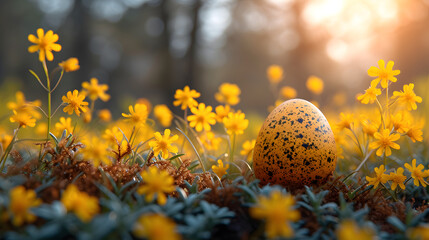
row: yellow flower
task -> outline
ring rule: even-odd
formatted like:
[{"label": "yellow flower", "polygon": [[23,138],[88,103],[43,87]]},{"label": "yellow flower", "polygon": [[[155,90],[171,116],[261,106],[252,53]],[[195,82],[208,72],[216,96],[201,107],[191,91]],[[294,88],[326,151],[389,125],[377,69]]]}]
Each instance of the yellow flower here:
[{"label": "yellow flower", "polygon": [[215,134],[211,131],[206,132],[201,136],[201,140],[204,146],[207,150],[218,150],[220,144],[222,140],[220,137],[215,137]]},{"label": "yellow flower", "polygon": [[70,72],[79,70],[80,66],[77,58],[70,58],[60,63],[59,64],[60,67],[64,69],[65,72]]},{"label": "yellow flower", "polygon": [[55,124],[55,127],[59,134],[60,134],[65,130],[67,130],[68,133],[73,134],[73,130],[74,128],[71,123],[71,118],[67,117],[69,118],[60,117],[60,121]]},{"label": "yellow flower", "polygon": [[422,138],[423,133],[422,130],[423,126],[416,125],[412,125],[405,134],[414,142],[418,141],[421,142],[423,141],[423,136]]},{"label": "yellow flower", "polygon": [[412,165],[405,163],[404,165],[411,174],[411,176],[414,180],[414,184],[415,186],[419,186],[420,184],[424,187],[425,187],[429,184],[423,179],[429,176],[429,170],[424,170],[423,172],[424,166],[421,164],[419,164],[416,168],[416,159],[413,159],[412,161]]},{"label": "yellow flower", "polygon": [[340,114],[340,121],[337,125],[337,126],[339,130],[343,130],[345,128],[351,129],[351,125],[354,121],[354,115],[352,114],[344,114],[342,111]]},{"label": "yellow flower", "polygon": [[365,93],[357,97],[357,101],[358,99],[361,103],[366,104],[370,103],[370,104],[374,103],[374,102],[381,93],[381,89],[377,88],[376,89],[378,82],[376,81],[372,81],[371,84],[370,89],[369,87],[366,91],[365,89]]},{"label": "yellow flower", "polygon": [[223,163],[220,159],[216,162],[218,162],[218,166],[214,165],[212,167],[213,172],[221,179],[227,172],[226,172],[229,167],[229,163],[228,165],[227,163],[225,167]]},{"label": "yellow flower", "polygon": [[43,62],[45,61],[45,57],[48,61],[52,61],[54,57],[53,56],[52,51],[56,51],[57,52],[61,51],[61,45],[60,45],[54,42],[57,42],[59,38],[57,34],[54,34],[52,30],[47,31],[45,36],[44,30],[42,28],[38,28],[40,29],[37,29],[37,37],[32,34],[28,34],[28,40],[36,45],[29,46],[28,51],[31,53],[35,53],[33,52],[39,51],[39,59],[42,63]]},{"label": "yellow flower", "polygon": [[116,125],[110,129],[106,129],[105,132],[102,137],[106,140],[113,145],[116,145],[122,142],[123,138],[123,134]]},{"label": "yellow flower", "polygon": [[417,109],[417,105],[416,102],[421,103],[422,102],[422,98],[416,95],[414,92],[413,87],[414,89],[414,84],[410,83],[409,85],[404,85],[403,87],[403,91],[394,91],[393,94],[392,98],[398,98],[397,101],[400,104],[406,105],[408,111],[415,110]]},{"label": "yellow flower", "polygon": [[80,115],[81,114],[79,113],[88,111],[88,102],[84,102],[85,96],[85,95],[81,93],[80,94],[78,90],[74,90],[73,93],[70,91],[67,92],[67,96],[63,96],[62,98],[63,102],[67,104],[66,107],[64,107],[63,111],[68,113],[69,115],[73,114],[74,110],[79,117]]},{"label": "yellow flower", "polygon": [[215,94],[215,98],[218,102],[227,104],[228,105],[234,105],[238,104],[240,100],[239,96],[241,93],[240,89],[236,84],[224,83],[220,85],[219,90],[220,91]]},{"label": "yellow flower", "polygon": [[359,228],[356,223],[352,220],[344,220],[339,226],[336,231],[336,235],[338,239],[339,240],[353,240],[357,239],[362,240],[369,240],[376,239],[372,230],[368,228]]},{"label": "yellow flower", "polygon": [[147,106],[143,104],[137,104],[139,103],[135,104],[134,108],[134,110],[132,105],[129,106],[129,110],[130,114],[128,114],[122,113],[122,116],[129,119],[126,119],[131,122],[133,124],[137,126],[144,126],[146,122],[148,115]]},{"label": "yellow flower", "polygon": [[268,238],[283,237],[293,237],[293,230],[290,224],[291,220],[293,222],[299,220],[300,216],[299,211],[293,209],[295,202],[294,197],[288,194],[284,195],[279,191],[273,191],[269,197],[262,196],[258,197],[258,204],[250,209],[250,213],[253,218],[260,219],[265,219],[266,223],[265,228],[265,232]]},{"label": "yellow flower", "polygon": [[375,190],[375,188],[377,188],[380,183],[386,183],[388,179],[388,175],[384,173],[386,172],[384,165],[380,165],[380,167],[379,168],[375,167],[374,170],[377,176],[373,177],[366,176],[366,180],[368,181],[368,185],[373,185]]},{"label": "yellow flower", "polygon": [[404,111],[400,111],[394,115],[390,115],[389,121],[390,119],[390,123],[389,125],[393,126],[394,130],[400,133],[406,133],[408,130],[410,126],[410,118],[409,113]]},{"label": "yellow flower", "polygon": [[387,179],[390,181],[392,181],[391,188],[393,190],[395,190],[398,185],[399,185],[401,189],[405,190],[405,188],[404,181],[405,181],[407,177],[403,175],[404,169],[401,167],[399,167],[396,172],[391,172],[390,175],[387,176]]},{"label": "yellow flower", "polygon": [[106,122],[110,122],[112,118],[112,115],[109,109],[101,109],[98,113],[98,117],[101,121]]},{"label": "yellow flower", "polygon": [[189,86],[185,86],[183,90],[179,89],[176,90],[174,97],[176,99],[173,103],[174,106],[178,106],[181,105],[181,109],[184,110],[189,107],[190,108],[192,108],[198,105],[197,101],[193,99],[200,97],[200,93],[194,90],[190,90]]},{"label": "yellow flower", "polygon": [[98,203],[98,199],[96,197],[88,195],[86,192],[81,192],[75,185],[71,184],[65,189],[62,195],[61,200],[62,203],[68,212],[72,212],[83,222],[89,222],[100,210]]},{"label": "yellow flower", "polygon": [[181,239],[180,235],[176,231],[176,225],[174,221],[160,214],[147,214],[149,215],[144,215],[140,217],[137,221],[134,226],[133,232],[136,237],[143,238],[150,240],[177,240]]},{"label": "yellow flower", "polygon": [[372,77],[378,77],[372,81],[376,82],[376,86],[381,80],[381,87],[383,88],[387,88],[388,86],[388,81],[395,82],[398,80],[395,76],[400,74],[400,70],[392,70],[394,63],[393,61],[388,61],[386,68],[384,60],[379,60],[378,63],[379,68],[372,66],[368,69],[368,75]]},{"label": "yellow flower", "polygon": [[229,135],[238,135],[243,134],[245,129],[248,127],[249,121],[245,118],[245,114],[240,112],[234,113],[229,113],[228,116],[223,119],[223,123]]},{"label": "yellow flower", "polygon": [[170,129],[165,129],[164,132],[164,136],[162,136],[160,132],[158,132],[154,133],[155,139],[149,142],[149,147],[153,148],[154,154],[156,157],[161,151],[162,153],[162,158],[167,159],[169,155],[169,152],[176,153],[178,152],[178,148],[176,146],[172,146],[171,144],[178,139],[178,135],[174,135],[170,137],[170,133],[171,133]]},{"label": "yellow flower", "polygon": [[13,216],[12,224],[16,226],[21,226],[25,221],[30,223],[35,221],[36,217],[30,212],[30,208],[38,206],[43,202],[35,196],[37,195],[34,190],[27,190],[22,186],[17,186],[11,190],[9,194],[10,198],[9,209]]},{"label": "yellow flower", "polygon": [[[363,132],[370,136],[374,136],[374,134],[378,131],[380,124],[380,123],[371,122],[370,120],[364,119],[362,121],[361,119],[362,128]],[[367,115],[363,116],[366,117],[366,116]]]},{"label": "yellow flower", "polygon": [[88,94],[90,99],[93,101],[97,100],[99,98],[103,101],[105,102],[109,100],[110,99],[110,95],[106,94],[105,91],[107,91],[109,88],[107,84],[98,84],[98,79],[96,78],[92,78],[91,77],[90,82],[83,82],[82,84],[85,94]]},{"label": "yellow flower", "polygon": [[[13,136],[12,135],[4,134],[0,134],[0,143],[1,147],[0,150],[2,149],[4,152],[11,142],[13,138]],[[1,157],[1,153],[0,155]],[[46,135],[46,132],[45,133]]]},{"label": "yellow flower", "polygon": [[173,114],[169,108],[164,104],[160,104],[162,105],[156,105],[154,109],[154,115],[156,119],[160,122],[161,126],[165,127],[169,127],[170,126],[173,119]]},{"label": "yellow flower", "polygon": [[390,131],[387,129],[383,129],[381,130],[383,131],[374,133],[374,138],[378,140],[377,141],[370,143],[369,147],[372,149],[378,149],[376,153],[378,157],[385,153],[386,157],[391,155],[391,149],[389,148],[400,149],[400,146],[397,144],[393,142],[396,141],[400,138],[400,134],[394,133],[390,134]]},{"label": "yellow flower", "polygon": [[324,88],[324,84],[323,80],[315,76],[310,76],[307,80],[306,85],[307,89],[314,94],[318,95],[322,93]]},{"label": "yellow flower", "polygon": [[85,146],[86,147],[80,149],[81,154],[82,152],[83,158],[84,160],[92,163],[94,167],[98,167],[101,163],[103,163],[107,165],[111,165],[112,163],[107,154],[107,152],[108,144],[102,141],[97,137],[89,137],[84,139],[83,138],[82,142]]},{"label": "yellow flower", "polygon": [[135,101],[137,102],[135,103],[142,104],[146,105],[148,114],[150,113],[152,109],[152,105],[150,101],[146,98],[139,98]]},{"label": "yellow flower", "polygon": [[270,82],[276,84],[283,80],[283,70],[281,66],[277,65],[272,65],[268,67],[267,72],[267,77]]},{"label": "yellow flower", "polygon": [[114,152],[116,156],[115,156],[118,160],[118,161],[126,156],[132,152],[132,148],[130,144],[126,141],[121,141],[120,144],[116,144],[115,148],[116,146],[117,151],[113,151],[113,154]]},{"label": "yellow flower", "polygon": [[38,100],[31,102],[26,101],[24,94],[20,91],[17,91],[15,95],[16,97],[16,102],[9,102],[7,103],[7,107],[11,110],[15,110],[18,112],[25,112],[37,119],[41,119],[41,115],[37,109],[36,108],[41,106],[41,102],[42,101]]},{"label": "yellow flower", "polygon": [[195,115],[188,116],[187,119],[189,122],[189,126],[195,128],[197,132],[201,132],[204,128],[205,131],[209,131],[211,130],[211,126],[209,125],[214,125],[216,122],[216,114],[212,112],[212,108],[213,107],[209,106],[206,107],[204,103],[200,103],[197,108],[195,107],[191,108],[191,112]]},{"label": "yellow flower", "polygon": [[282,98],[287,99],[292,99],[296,97],[297,96],[297,92],[294,88],[287,86],[280,88],[280,94]]},{"label": "yellow flower", "polygon": [[247,140],[243,143],[242,148],[243,148],[240,152],[241,155],[245,156],[249,156],[253,150],[255,146],[256,140],[249,141]]},{"label": "yellow flower", "polygon": [[14,110],[13,109],[14,116],[13,114],[10,118],[10,122],[14,123],[15,122],[19,123],[19,127],[21,127],[25,128],[26,126],[33,127],[35,126],[35,123],[36,121],[32,116],[25,112],[18,112]]},{"label": "yellow flower", "polygon": [[158,204],[163,205],[166,203],[167,199],[165,193],[169,193],[175,191],[174,181],[173,177],[171,177],[167,171],[161,170],[154,166],[150,166],[147,170],[142,172],[141,176],[145,184],[137,189],[137,194],[146,194],[145,198],[148,203],[153,200],[156,193],[157,199]]},{"label": "yellow flower", "polygon": [[215,108],[216,116],[217,123],[218,122],[222,122],[224,117],[226,117],[231,110],[230,106],[228,105],[222,106],[224,105],[220,105]]}]

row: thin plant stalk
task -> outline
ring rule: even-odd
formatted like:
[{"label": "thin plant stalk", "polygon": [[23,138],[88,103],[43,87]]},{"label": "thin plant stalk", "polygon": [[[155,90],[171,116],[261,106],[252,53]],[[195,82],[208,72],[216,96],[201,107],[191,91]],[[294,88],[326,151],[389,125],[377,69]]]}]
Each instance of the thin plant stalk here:
[{"label": "thin plant stalk", "polygon": [[188,141],[192,147],[197,156],[198,159],[204,173],[206,172],[206,170],[202,160],[197,150],[188,137],[183,131],[176,127],[176,129],[184,135],[184,136]]},{"label": "thin plant stalk", "polygon": [[356,167],[355,173],[359,171],[361,168],[366,162],[375,150],[374,148],[373,150],[372,150],[368,153],[364,159],[357,168]]},{"label": "thin plant stalk", "polygon": [[1,165],[0,172],[2,172],[4,168],[6,160],[7,160],[7,156],[8,156],[13,146],[17,135],[21,126],[20,126],[15,130],[14,135],[11,141],[5,151],[3,155],[0,160]]},{"label": "thin plant stalk", "polygon": [[[185,127],[184,125],[185,135],[189,134],[188,133],[188,126],[189,128],[187,118],[187,112],[188,108],[187,107],[184,111],[184,121]],[[185,143],[185,139],[183,139],[181,147],[181,152],[183,152],[184,145]]]},{"label": "thin plant stalk", "polygon": [[49,139],[49,135],[51,123],[51,93],[50,79],[46,63],[46,60],[45,60],[41,63],[43,63],[43,69],[44,69],[47,80],[46,89],[47,87],[48,97],[48,108],[47,119],[48,117],[47,126],[47,137],[45,138]]},{"label": "thin plant stalk", "polygon": [[231,150],[230,153],[230,162],[233,162],[235,147],[236,138],[236,134],[234,133],[232,137],[232,142],[231,144],[232,146],[230,150]]}]

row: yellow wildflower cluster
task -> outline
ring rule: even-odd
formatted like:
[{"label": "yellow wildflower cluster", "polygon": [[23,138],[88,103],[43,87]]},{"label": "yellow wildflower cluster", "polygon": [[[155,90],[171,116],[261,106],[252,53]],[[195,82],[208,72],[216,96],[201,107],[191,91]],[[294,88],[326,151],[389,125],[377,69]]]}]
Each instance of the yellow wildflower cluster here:
[{"label": "yellow wildflower cluster", "polygon": [[374,169],[375,177],[366,176],[366,180],[368,181],[368,185],[373,185],[376,189],[379,184],[385,184],[389,181],[391,188],[391,190],[395,190],[398,186],[403,190],[405,190],[405,185],[409,180],[414,179],[414,186],[421,186],[425,187],[429,185],[425,178],[429,177],[429,169],[424,170],[424,165],[420,164],[416,167],[416,159],[413,159],[411,165],[407,163],[404,164],[405,168],[412,174],[408,179],[404,174],[404,168],[400,167],[393,171],[389,174],[385,174],[386,170],[384,165],[380,165],[380,167]]},{"label": "yellow wildflower cluster", "polygon": [[[368,75],[376,78],[371,81],[370,87],[364,93],[357,96],[357,100],[364,105],[373,104],[375,108],[367,109],[360,109],[354,112],[360,112],[360,114],[354,114],[347,112],[341,112],[340,116],[340,120],[335,126],[336,139],[340,139],[342,135],[351,137],[355,146],[359,149],[361,157],[366,160],[359,164],[358,171],[374,152],[377,157],[382,157],[385,165],[393,153],[392,149],[397,150],[401,148],[400,142],[405,140],[406,137],[414,142],[423,140],[422,134],[423,122],[411,114],[411,111],[417,109],[417,103],[422,102],[422,98],[416,95],[413,90],[414,84],[403,85],[403,91],[393,91],[393,94],[389,95],[389,89],[392,83],[397,82],[396,76],[401,72],[398,70],[393,70],[394,62],[389,60],[386,66],[384,60],[378,60],[378,67],[373,66],[368,69]],[[392,177],[398,184],[403,177]],[[401,174],[402,170],[398,169],[392,176],[396,176]]]},{"label": "yellow wildflower cluster", "polygon": [[[235,152],[236,136],[242,135],[249,125],[249,120],[245,118],[245,114],[240,110],[236,110],[231,107],[238,104],[240,100],[239,96],[241,92],[240,88],[236,84],[224,83],[219,87],[219,91],[215,95],[215,99],[220,103],[225,105],[217,105],[213,112],[213,107],[203,103],[199,103],[194,99],[201,96],[201,94],[187,86],[183,89],[178,89],[174,95],[175,99],[172,105],[179,106],[185,111],[183,121],[185,124],[184,129],[185,135],[188,131],[188,127],[192,128],[193,134],[197,139],[204,151],[214,151],[218,150],[223,138],[212,131],[212,129],[217,123],[221,123],[227,134],[229,139],[230,161],[233,161]],[[212,170],[221,178],[225,175],[229,165],[224,166],[222,160],[218,166],[213,165]],[[192,114],[188,116],[188,108]],[[203,162],[200,162],[204,171]]]},{"label": "yellow wildflower cluster", "polygon": [[[278,65],[272,65],[267,68],[267,77],[270,83],[272,93],[276,98],[274,105],[269,107],[268,109],[271,113],[272,110],[283,102],[287,100],[297,98],[298,94],[296,89],[290,86],[284,86],[279,89],[277,89],[279,83],[283,80],[284,76],[284,71],[282,67]],[[308,89],[311,94],[316,97],[322,93],[324,89],[324,83],[322,79],[318,77],[311,75],[307,79],[304,86]],[[311,103],[318,107],[319,107],[319,103],[312,99]]]}]

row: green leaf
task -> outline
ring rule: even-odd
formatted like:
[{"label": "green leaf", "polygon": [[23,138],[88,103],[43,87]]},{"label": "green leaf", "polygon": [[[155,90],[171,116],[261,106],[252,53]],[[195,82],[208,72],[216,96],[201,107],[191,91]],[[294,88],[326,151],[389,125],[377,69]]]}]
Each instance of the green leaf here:
[{"label": "green leaf", "polygon": [[178,154],[168,159],[169,161],[170,159],[170,161],[185,155],[186,154]]}]

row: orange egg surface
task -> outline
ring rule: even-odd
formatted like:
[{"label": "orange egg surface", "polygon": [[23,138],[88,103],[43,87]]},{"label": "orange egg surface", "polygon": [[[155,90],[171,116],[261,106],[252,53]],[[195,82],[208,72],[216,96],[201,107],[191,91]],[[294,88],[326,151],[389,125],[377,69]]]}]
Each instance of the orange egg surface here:
[{"label": "orange egg surface", "polygon": [[253,165],[255,176],[260,180],[262,185],[271,184],[278,184],[290,188],[297,188],[307,185],[318,185],[324,183],[329,177],[335,169],[337,157],[336,154],[336,146],[333,133],[327,120],[320,110],[308,101],[300,99],[293,99],[284,102],[275,108],[268,116],[259,132],[254,150]]}]

